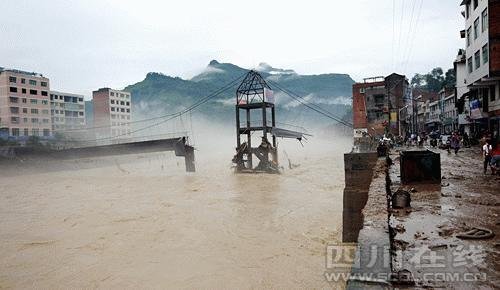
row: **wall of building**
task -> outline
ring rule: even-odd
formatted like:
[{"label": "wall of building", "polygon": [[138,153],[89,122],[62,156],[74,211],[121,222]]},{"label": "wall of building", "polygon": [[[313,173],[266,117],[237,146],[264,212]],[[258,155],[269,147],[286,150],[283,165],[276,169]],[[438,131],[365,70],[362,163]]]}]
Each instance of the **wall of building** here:
[{"label": "wall of building", "polygon": [[43,136],[48,137],[52,135],[52,122],[50,112],[50,107],[49,96],[50,86],[49,79],[44,77],[39,74],[10,70],[0,71],[0,127],[7,128],[10,136]]},{"label": "wall of building", "polygon": [[[479,80],[484,77],[488,76],[489,68],[489,63],[483,64],[483,58],[482,47],[488,44],[488,28],[483,33],[482,28],[482,13],[488,6],[488,0],[477,0],[478,4],[477,8],[473,9],[473,0],[470,4],[470,12],[469,16],[465,21],[465,26],[466,36],[469,27],[471,31],[470,41],[470,45],[467,45],[467,35],[466,38],[466,47],[467,65],[472,60],[472,64],[473,71],[467,75],[467,82],[469,85]],[[474,21],[479,18],[478,35],[477,39],[475,39],[474,34]],[[480,67],[476,69],[476,63],[474,57],[475,53],[479,51],[480,57]]]}]

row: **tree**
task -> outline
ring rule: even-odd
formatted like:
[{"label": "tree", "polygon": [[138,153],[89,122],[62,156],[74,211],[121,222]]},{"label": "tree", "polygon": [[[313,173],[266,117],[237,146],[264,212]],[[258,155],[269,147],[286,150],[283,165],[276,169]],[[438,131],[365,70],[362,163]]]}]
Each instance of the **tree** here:
[{"label": "tree", "polygon": [[452,68],[448,70],[445,75],[445,78],[443,86],[446,87],[454,87],[456,84],[456,75],[455,70],[456,69]]},{"label": "tree", "polygon": [[411,86],[416,88],[420,88],[424,86],[425,84],[425,79],[424,75],[417,73],[416,73],[411,80]]},{"label": "tree", "polygon": [[436,67],[429,72],[423,75],[421,74],[415,74],[411,81],[412,88],[419,88],[427,90],[433,92],[438,92],[444,87],[454,87],[456,82],[455,74],[455,70],[452,68],[447,70],[445,74],[441,67]]}]

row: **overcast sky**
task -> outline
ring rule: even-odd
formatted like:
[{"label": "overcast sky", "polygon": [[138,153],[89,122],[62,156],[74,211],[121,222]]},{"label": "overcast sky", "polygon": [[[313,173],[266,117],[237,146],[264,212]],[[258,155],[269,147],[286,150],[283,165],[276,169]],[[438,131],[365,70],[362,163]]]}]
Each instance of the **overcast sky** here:
[{"label": "overcast sky", "polygon": [[17,0],[13,1],[1,0],[0,7],[2,14],[0,29],[0,66],[40,72],[51,79],[51,89],[84,94],[88,98],[94,89],[105,86],[119,88],[142,80],[147,72],[153,71],[188,78],[203,70],[210,60],[215,59],[221,62],[229,62],[248,68],[255,67],[260,62],[266,62],[275,67],[291,68],[302,74],[315,74],[332,72],[349,74],[356,80],[376,75],[386,75],[393,71],[411,76],[416,72],[426,72],[437,66],[450,68],[457,52],[465,43],[458,35],[464,24],[458,0],[327,0],[323,1],[261,0],[246,1],[232,0],[184,0],[180,1],[126,0]]}]

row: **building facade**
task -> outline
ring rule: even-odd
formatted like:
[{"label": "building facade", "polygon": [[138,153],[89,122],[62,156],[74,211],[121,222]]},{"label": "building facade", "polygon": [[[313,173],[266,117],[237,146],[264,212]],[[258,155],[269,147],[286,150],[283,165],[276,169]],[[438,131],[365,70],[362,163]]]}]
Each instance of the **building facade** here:
[{"label": "building facade", "polygon": [[[461,30],[461,35],[465,38],[466,46],[465,52],[466,64],[466,73],[465,82],[469,91],[456,96],[461,99],[466,94],[471,106],[471,110],[470,117],[473,123],[473,130],[477,133],[488,130],[498,137],[500,130],[499,124],[500,118],[500,19],[500,0],[464,0],[461,4],[465,9],[463,14],[465,18],[465,30]],[[498,17],[489,17],[494,14]]]},{"label": "building facade", "polygon": [[131,128],[130,124],[131,120],[131,107],[132,97],[130,93],[125,91],[115,90],[108,88],[102,88],[93,92],[93,111],[94,127],[96,127],[95,132],[96,139],[112,137],[127,137],[131,132]]},{"label": "building facade", "polygon": [[49,97],[50,87],[49,79],[40,74],[36,73],[14,70],[0,68],[0,131],[2,136],[7,136],[22,139],[23,137],[36,136],[44,138],[48,138],[52,136],[52,122],[50,112],[50,101]]},{"label": "building facade", "polygon": [[50,98],[53,133],[61,132],[59,133],[68,133],[68,130],[83,129],[86,123],[85,108],[84,96],[80,95],[55,91],[50,91]]},{"label": "building facade", "polygon": [[394,73],[386,77],[377,77],[364,79],[363,83],[355,83],[353,86],[353,117],[354,135],[359,137],[359,132],[364,132],[374,136],[381,136],[385,134],[399,135],[403,135],[407,124],[400,123],[400,111],[406,105],[407,100],[411,99],[409,83],[405,76]]}]

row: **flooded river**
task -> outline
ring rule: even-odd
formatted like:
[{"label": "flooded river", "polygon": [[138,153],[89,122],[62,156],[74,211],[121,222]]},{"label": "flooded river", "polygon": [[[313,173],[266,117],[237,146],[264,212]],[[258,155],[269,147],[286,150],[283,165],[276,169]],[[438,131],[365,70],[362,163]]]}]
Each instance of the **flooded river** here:
[{"label": "flooded river", "polygon": [[[184,161],[170,153],[69,161],[60,164],[48,163],[38,164],[38,170],[19,168],[4,170],[0,177],[0,288],[251,288],[323,288],[335,286],[324,281],[326,243],[340,241],[344,178],[342,154],[350,148],[349,140],[312,140],[303,147],[296,140],[281,141],[279,151],[281,162],[285,169],[282,175],[236,175],[230,168],[230,161],[234,152],[234,138],[219,138],[208,146],[198,140],[196,155],[197,173],[191,174],[184,173]],[[299,166],[290,170],[286,156]]]}]

